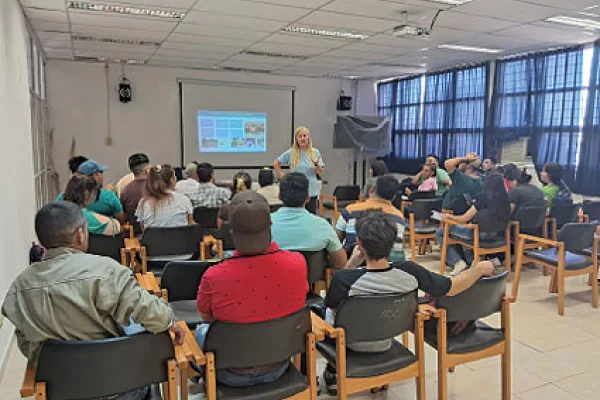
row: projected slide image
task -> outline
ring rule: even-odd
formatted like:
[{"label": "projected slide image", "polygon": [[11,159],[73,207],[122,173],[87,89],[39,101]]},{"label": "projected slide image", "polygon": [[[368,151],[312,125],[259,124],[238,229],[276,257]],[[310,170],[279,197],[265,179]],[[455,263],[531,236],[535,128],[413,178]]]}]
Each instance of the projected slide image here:
[{"label": "projected slide image", "polygon": [[198,111],[197,118],[198,124],[199,152],[230,152],[234,153],[247,152],[266,152],[267,120],[267,115],[263,113],[239,112],[211,111]]}]

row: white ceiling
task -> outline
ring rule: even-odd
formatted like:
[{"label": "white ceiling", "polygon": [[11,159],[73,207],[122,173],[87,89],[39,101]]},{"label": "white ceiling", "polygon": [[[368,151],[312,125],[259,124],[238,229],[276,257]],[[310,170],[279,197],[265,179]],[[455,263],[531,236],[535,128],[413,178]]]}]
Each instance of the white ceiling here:
[{"label": "white ceiling", "polygon": [[[598,15],[584,17],[600,20],[600,0],[475,0],[460,6],[451,6],[425,0],[123,0],[97,0],[96,4],[122,5],[181,12],[186,14],[182,20],[67,9],[68,0],[20,0],[49,58],[71,59],[76,58],[133,59],[156,65],[192,68],[217,68],[252,69],[287,75],[320,76],[326,75],[380,78],[418,73],[530,51],[591,42],[600,36],[600,31],[590,31],[544,22],[546,18],[558,15],[583,16],[578,13],[591,6],[599,5],[584,12]],[[335,29],[369,35],[365,40],[337,39],[281,32],[288,25]],[[406,11],[409,24],[428,27],[437,10],[442,10],[430,38],[393,37],[390,30],[402,22],[401,12]],[[440,44],[454,44],[504,49],[497,55],[454,51],[436,48]],[[75,36],[148,41],[158,45],[137,45],[74,40]],[[295,55],[305,58],[276,58],[258,55],[241,54],[244,50]]]}]

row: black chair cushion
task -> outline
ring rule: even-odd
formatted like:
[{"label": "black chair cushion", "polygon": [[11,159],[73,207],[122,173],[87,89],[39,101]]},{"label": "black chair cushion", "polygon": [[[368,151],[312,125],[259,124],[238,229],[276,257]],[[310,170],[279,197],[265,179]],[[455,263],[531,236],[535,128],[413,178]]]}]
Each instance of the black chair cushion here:
[{"label": "black chair cushion", "polygon": [[144,400],[163,400],[159,384],[152,384],[154,385],[150,385],[148,393]]},{"label": "black chair cushion", "polygon": [[[464,354],[483,350],[503,341],[505,336],[503,331],[499,329],[495,329],[480,321],[476,321],[475,329],[469,329],[462,333],[456,336],[449,336],[447,339],[447,352],[450,354]],[[437,349],[437,325],[431,323],[425,331],[425,341],[432,347]]]},{"label": "black chair cushion", "polygon": [[[524,251],[524,254],[528,257],[534,259],[556,266],[558,266],[558,251],[554,248],[548,248],[550,249]],[[585,256],[576,254],[569,252],[565,252],[565,269],[574,270],[582,269],[588,267],[594,263]]]},{"label": "black chair cushion", "polygon": [[[346,349],[347,369],[346,371],[347,377],[354,378],[369,377],[376,376],[400,370],[416,362],[416,356],[394,339],[391,349],[385,352],[375,353],[362,353],[356,352]],[[317,350],[330,362],[335,364],[336,360],[336,344],[334,340],[330,339],[326,339],[325,341],[317,343]]]},{"label": "black chair cushion", "polygon": [[187,325],[191,329],[195,329],[196,325],[203,322],[197,307],[197,303],[196,300],[182,300],[178,301],[173,301],[168,303],[173,312],[176,320],[183,320]]},{"label": "black chair cushion", "polygon": [[[338,200],[337,205],[338,203],[338,209],[342,209],[355,202],[355,200],[349,200],[351,201],[345,200]],[[334,208],[334,204],[333,200],[328,199],[324,199],[326,200],[323,200],[323,206],[328,209],[333,210]]]},{"label": "black chair cushion", "polygon": [[158,259],[147,260],[147,271],[151,272],[157,277],[163,276],[162,275],[165,265],[172,261],[179,261],[192,260],[195,258],[193,257],[189,258],[177,259]]},{"label": "black chair cushion", "polygon": [[[436,224],[429,224],[422,221],[415,221],[415,233],[420,234],[432,234],[436,232],[440,225]],[[406,229],[410,229],[410,224],[408,221],[404,221],[403,224]]]},{"label": "black chair cushion", "polygon": [[307,294],[306,301],[306,305],[310,308],[312,309],[313,307],[320,308],[325,308],[324,302],[324,298],[315,293],[311,291]]},{"label": "black chair cushion", "polygon": [[228,399],[260,400],[278,400],[290,397],[302,392],[308,388],[305,377],[294,367],[290,366],[284,375],[274,382],[264,384],[260,384],[246,387],[232,387],[221,384],[217,384],[217,397],[219,400]]},{"label": "black chair cushion", "polygon": [[[497,236],[489,239],[484,239],[480,238],[479,243],[480,248],[488,249],[501,247],[505,245],[505,239]],[[450,232],[450,238],[472,245],[474,245],[474,240],[465,235]]]}]

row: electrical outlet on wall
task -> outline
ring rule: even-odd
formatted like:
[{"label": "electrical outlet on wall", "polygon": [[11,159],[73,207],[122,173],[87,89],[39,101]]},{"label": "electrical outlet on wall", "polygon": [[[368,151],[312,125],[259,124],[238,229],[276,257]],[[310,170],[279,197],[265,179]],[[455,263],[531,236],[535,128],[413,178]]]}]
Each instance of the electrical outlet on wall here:
[{"label": "electrical outlet on wall", "polygon": [[107,137],[105,140],[105,145],[108,146],[112,146],[113,142],[112,138],[111,137]]}]

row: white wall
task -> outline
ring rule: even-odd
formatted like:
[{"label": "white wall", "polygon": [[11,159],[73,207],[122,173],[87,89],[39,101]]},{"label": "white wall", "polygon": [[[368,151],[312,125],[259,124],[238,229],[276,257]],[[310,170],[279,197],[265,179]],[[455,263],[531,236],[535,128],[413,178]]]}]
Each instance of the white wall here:
[{"label": "white wall", "polygon": [[[33,224],[35,209],[35,199],[31,131],[31,122],[27,49],[27,34],[25,22],[17,0],[1,0],[0,5],[0,68],[0,114],[2,142],[0,149],[0,168],[3,172],[2,177],[3,192],[0,201],[0,302],[3,300],[9,286],[28,261],[28,251],[30,244],[34,239]],[[0,332],[0,367],[3,363],[13,334],[13,327],[6,319]]]},{"label": "white wall", "polygon": [[[75,139],[75,153],[87,156],[112,167],[105,175],[105,182],[114,182],[127,172],[127,157],[134,152],[146,152],[153,162],[167,162],[179,166],[181,157],[180,140],[180,110],[177,78],[187,78],[224,81],[262,83],[297,87],[295,101],[295,124],[308,126],[312,133],[314,145],[322,151],[327,166],[324,178],[331,183],[323,190],[330,193],[336,184],[349,184],[352,179],[352,162],[355,156],[351,150],[333,150],[333,125],[337,116],[336,103],[340,88],[340,80],[279,76],[143,66],[126,66],[125,72],[133,87],[133,102],[126,104],[119,103],[116,88],[121,72],[121,65],[110,65],[109,70],[109,94],[110,128],[113,140],[112,146],[107,146],[104,141],[107,134],[107,112],[105,66],[97,63],[88,63],[59,60],[50,60],[47,64],[47,70],[51,123],[54,128],[54,159],[62,188],[68,178],[67,161],[69,157],[72,140]],[[224,171],[217,174],[217,178],[229,179],[235,171]],[[348,94],[351,90],[351,81],[343,81],[344,89]]]},{"label": "white wall", "polygon": [[356,95],[358,99],[356,107],[356,115],[362,116],[366,116],[377,115],[376,98],[377,95],[376,90],[376,82],[372,80],[359,80],[357,83],[357,88]]}]

